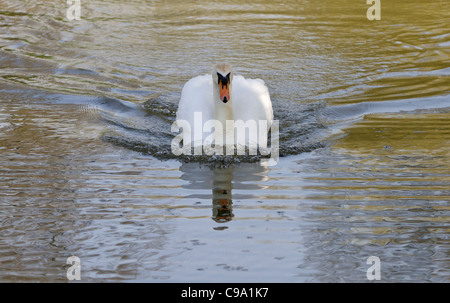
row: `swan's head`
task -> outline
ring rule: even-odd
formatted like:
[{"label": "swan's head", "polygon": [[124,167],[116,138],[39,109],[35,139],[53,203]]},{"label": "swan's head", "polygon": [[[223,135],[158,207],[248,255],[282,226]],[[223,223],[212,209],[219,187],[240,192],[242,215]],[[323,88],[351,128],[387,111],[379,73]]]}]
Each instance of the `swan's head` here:
[{"label": "swan's head", "polygon": [[230,64],[226,63],[218,63],[215,67],[213,74],[213,80],[218,89],[220,101],[227,103],[231,98],[231,93],[230,95],[231,87],[231,82],[233,77],[232,68]]}]

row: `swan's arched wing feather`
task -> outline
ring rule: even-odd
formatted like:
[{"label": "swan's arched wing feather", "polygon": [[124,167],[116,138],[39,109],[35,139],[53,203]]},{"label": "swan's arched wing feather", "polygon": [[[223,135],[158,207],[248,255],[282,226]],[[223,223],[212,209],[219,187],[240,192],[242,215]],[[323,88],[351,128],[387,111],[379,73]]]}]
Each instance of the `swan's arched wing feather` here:
[{"label": "swan's arched wing feather", "polygon": [[[193,134],[195,122],[195,112],[201,113],[202,121],[203,121],[202,126],[206,121],[214,119],[214,107],[212,103],[213,97],[212,77],[208,74],[203,76],[198,76],[189,80],[183,87],[178,107],[176,120],[184,120],[188,121],[191,127],[191,139],[193,139]],[[209,134],[205,133],[203,137]]]},{"label": "swan's arched wing feather", "polygon": [[232,94],[235,117],[235,120],[241,120],[245,121],[250,120],[267,120],[271,124],[273,117],[273,110],[269,92],[267,86],[265,86],[264,81],[260,79],[246,79],[242,76],[236,75],[233,79]]},{"label": "swan's arched wing feather", "polygon": [[190,120],[193,116],[194,112],[202,112],[203,116],[203,120],[208,119],[214,119],[214,108],[212,102],[212,93],[213,89],[211,76],[206,75],[204,76],[198,76],[189,80],[183,87],[179,103],[177,114],[177,119],[181,119]]}]

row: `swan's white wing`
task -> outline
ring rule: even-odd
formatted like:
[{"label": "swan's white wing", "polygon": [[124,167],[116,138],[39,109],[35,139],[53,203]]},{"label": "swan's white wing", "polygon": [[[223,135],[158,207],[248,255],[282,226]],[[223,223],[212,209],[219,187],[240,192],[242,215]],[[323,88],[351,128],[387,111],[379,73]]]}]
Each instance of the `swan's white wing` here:
[{"label": "swan's white wing", "polygon": [[[242,120],[245,124],[249,121],[255,121],[255,125],[259,130],[260,121],[266,121],[266,127],[264,132],[268,132],[272,124],[273,118],[273,111],[270,96],[268,89],[265,85],[263,80],[259,79],[246,79],[241,76],[237,75],[233,77],[232,88],[232,92],[233,112],[235,121]],[[245,142],[238,140],[240,144],[248,145],[250,141],[255,142],[257,139],[259,144],[265,144],[267,138],[267,134],[262,138],[253,137],[254,140],[250,140],[250,133],[245,137]],[[252,134],[259,133],[259,131],[256,131]]]},{"label": "swan's white wing", "polygon": [[[212,79],[211,75],[205,75],[203,76],[198,76],[188,81],[183,87],[177,113],[176,120],[185,120],[190,124],[191,128],[190,142],[194,141],[194,129],[195,125],[200,125],[203,129],[203,125],[206,121],[214,119],[214,107],[212,103],[213,95]],[[202,141],[210,133],[202,133]],[[198,121],[199,114],[201,114],[201,125]],[[182,123],[178,123],[180,127]],[[197,117],[197,123],[195,123],[196,119]],[[188,138],[184,136],[183,138]]]},{"label": "swan's white wing", "polygon": [[263,80],[259,79],[245,79],[243,76],[237,75],[233,77],[232,89],[234,119],[246,121],[251,120],[266,120],[271,124],[273,117],[273,111],[270,96],[268,89],[265,85]]}]

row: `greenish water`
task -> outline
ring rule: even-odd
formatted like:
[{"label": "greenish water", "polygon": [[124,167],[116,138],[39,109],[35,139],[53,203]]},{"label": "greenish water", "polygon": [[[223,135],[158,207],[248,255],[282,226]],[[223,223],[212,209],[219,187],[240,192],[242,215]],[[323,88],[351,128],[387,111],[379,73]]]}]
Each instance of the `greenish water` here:
[{"label": "greenish water", "polygon": [[[0,8],[0,282],[66,282],[67,258],[74,255],[80,257],[82,281],[216,282],[367,282],[368,257],[379,256],[381,263],[381,282],[449,282],[450,177],[450,37],[447,1],[382,1],[380,21],[368,21],[366,1],[253,1],[250,5],[234,1],[81,1],[81,20],[68,21],[66,14],[69,5],[52,1],[1,1]],[[271,168],[244,161],[227,166],[182,161],[170,153],[171,127],[183,84],[192,77],[209,72],[213,63],[228,60],[239,75],[263,79],[269,88],[276,118],[280,123],[280,162]]]}]

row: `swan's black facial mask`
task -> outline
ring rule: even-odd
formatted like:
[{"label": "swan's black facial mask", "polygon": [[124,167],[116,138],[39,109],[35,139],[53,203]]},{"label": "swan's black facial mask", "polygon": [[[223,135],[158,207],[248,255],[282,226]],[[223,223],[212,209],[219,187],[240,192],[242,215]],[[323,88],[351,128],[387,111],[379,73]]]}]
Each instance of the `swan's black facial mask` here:
[{"label": "swan's black facial mask", "polygon": [[230,73],[228,73],[225,77],[223,76],[219,73],[217,73],[218,77],[218,82],[220,94],[220,98],[222,102],[227,103],[230,98],[230,90],[229,92],[230,84]]},{"label": "swan's black facial mask", "polygon": [[218,83],[219,85],[222,84],[222,86],[227,85],[230,81],[230,73],[228,73],[225,77],[223,76],[219,73],[217,73],[218,77]]}]

